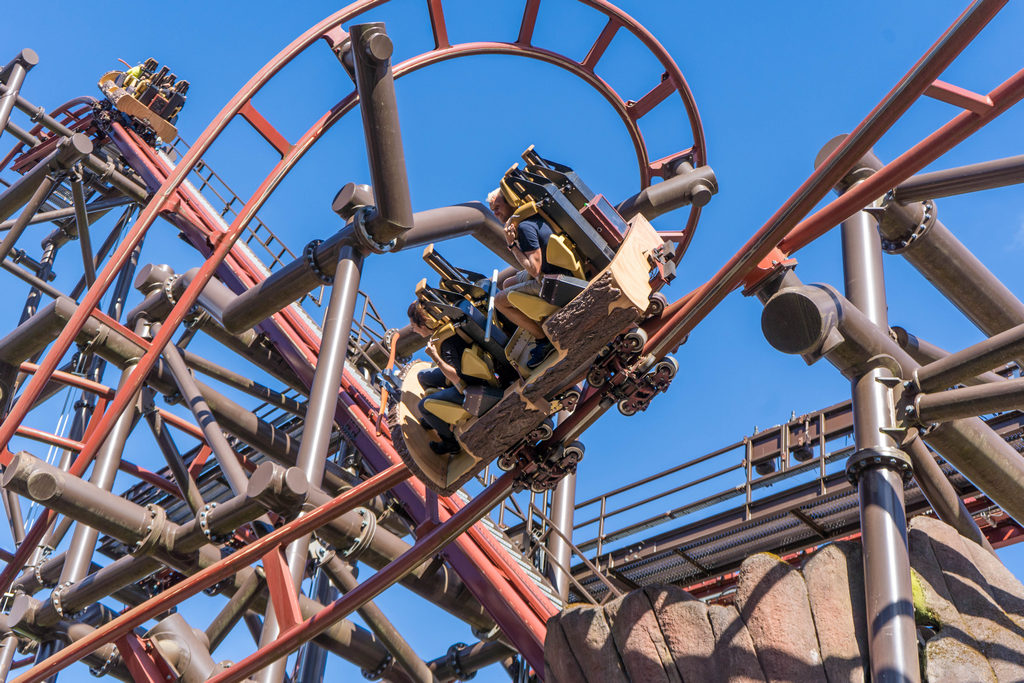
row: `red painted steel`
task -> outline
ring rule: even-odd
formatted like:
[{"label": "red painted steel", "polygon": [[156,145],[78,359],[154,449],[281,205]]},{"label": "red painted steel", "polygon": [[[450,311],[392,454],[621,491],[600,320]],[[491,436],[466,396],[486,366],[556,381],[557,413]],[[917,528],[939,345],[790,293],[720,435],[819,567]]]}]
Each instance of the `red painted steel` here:
[{"label": "red painted steel", "polygon": [[165,683],[169,678],[170,672],[158,664],[155,658],[161,656],[151,652],[149,647],[135,633],[127,633],[115,641],[119,652],[135,683]]},{"label": "red painted steel", "polygon": [[457,513],[444,519],[442,523],[420,538],[412,548],[339,599],[302,623],[284,630],[278,638],[228,669],[209,679],[208,683],[228,683],[241,680],[273,661],[287,655],[312,638],[374,598],[435,553],[455,536],[460,534],[475,523],[511,491],[517,472],[511,471],[499,478]]},{"label": "red painted steel", "polygon": [[276,128],[252,106],[251,102],[246,102],[241,109],[239,113],[263,138],[275,148],[282,157],[286,155],[292,146]]},{"label": "red painted steel", "polygon": [[183,500],[185,498],[176,484],[154,472],[122,459],[118,467],[119,470],[133,476],[154,486],[175,497]]},{"label": "red painted steel", "polygon": [[[738,286],[747,272],[767,255],[832,188],[934,81],[1005,4],[1008,0],[982,0],[967,9],[854,130],[776,212],[718,272],[698,292],[697,296],[668,318],[648,341],[645,351],[661,357],[677,346],[701,320]],[[859,201],[863,183],[831,204]],[[842,217],[847,217],[867,204],[863,202]],[[837,222],[835,214],[829,217],[828,228]],[[783,251],[790,253],[795,250],[781,245]],[[895,181],[909,177],[909,172]]]},{"label": "red painted steel", "polygon": [[281,547],[275,547],[265,554],[262,559],[269,594],[274,615],[281,630],[286,630],[303,621],[298,600],[289,569],[282,553]]},{"label": "red painted steel", "polygon": [[960,107],[978,114],[984,114],[994,106],[990,97],[983,96],[955,85],[944,82],[937,79],[924,93],[928,97]]},{"label": "red painted steel", "polygon": [[788,253],[793,253],[832,227],[855,213],[886,191],[894,187],[936,159],[1024,98],[1024,70],[1020,70],[987,95],[993,103],[992,107],[981,114],[968,111],[962,113],[846,193],[796,226],[779,244],[780,249]]},{"label": "red painted steel", "polygon": [[131,609],[79,640],[75,641],[15,679],[15,683],[27,683],[43,680],[79,660],[100,645],[122,637],[140,624],[258,560],[271,550],[305,535],[410,477],[412,473],[403,465],[396,465],[348,490],[321,506],[254,541],[232,554],[172,586],[158,595]]}]

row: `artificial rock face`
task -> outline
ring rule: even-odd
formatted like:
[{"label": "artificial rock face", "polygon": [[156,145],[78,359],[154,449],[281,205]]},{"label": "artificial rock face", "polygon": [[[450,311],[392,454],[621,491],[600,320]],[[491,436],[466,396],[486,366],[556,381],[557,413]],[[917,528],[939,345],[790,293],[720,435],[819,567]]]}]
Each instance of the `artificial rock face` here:
[{"label": "artificial rock face", "polygon": [[[826,545],[808,558],[800,570],[765,552],[751,556],[742,564],[734,605],[707,605],[674,586],[649,586],[601,606],[575,606],[549,620],[545,646],[546,680],[561,683],[585,681],[665,681],[685,683],[779,681],[850,683],[867,681],[870,669],[866,636],[861,549],[858,542],[847,541]],[[909,538],[916,620],[930,635],[920,650],[922,680],[932,683],[950,683],[967,681],[1002,682],[1024,681],[1024,586],[992,555],[935,518],[918,517],[911,521]]]}]

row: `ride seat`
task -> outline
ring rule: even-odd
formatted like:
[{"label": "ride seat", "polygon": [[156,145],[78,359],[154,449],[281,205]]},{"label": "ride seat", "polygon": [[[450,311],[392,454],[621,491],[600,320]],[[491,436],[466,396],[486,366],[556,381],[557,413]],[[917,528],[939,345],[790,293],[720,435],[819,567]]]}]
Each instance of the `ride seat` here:
[{"label": "ride seat", "polygon": [[495,368],[492,356],[474,344],[464,350],[461,357],[461,372],[468,376],[487,381],[492,386],[497,386],[497,381],[495,377]]},{"label": "ride seat", "polygon": [[564,233],[554,233],[549,239],[545,252],[546,258],[549,263],[569,271],[577,278],[586,280],[582,262],[572,241]]},{"label": "ride seat", "polygon": [[473,416],[462,405],[428,397],[422,401],[423,408],[439,418],[446,423],[450,425],[454,425],[463,420]]}]

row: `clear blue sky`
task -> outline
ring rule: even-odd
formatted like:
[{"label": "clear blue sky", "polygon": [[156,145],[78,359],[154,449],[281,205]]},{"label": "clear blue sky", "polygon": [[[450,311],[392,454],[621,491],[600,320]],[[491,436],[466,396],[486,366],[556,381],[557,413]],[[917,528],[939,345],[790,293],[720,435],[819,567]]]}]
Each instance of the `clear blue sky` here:
[{"label": "clear blue sky", "polygon": [[[825,3],[687,3],[632,0],[621,5],[654,33],[678,62],[695,95],[721,190],[705,211],[698,233],[669,294],[677,296],[706,280],[756,230],[810,173],[815,154],[827,140],[854,127],[965,7],[964,1]],[[638,190],[635,160],[622,126],[602,99],[577,80],[551,67],[513,58],[486,57],[438,65],[399,81],[398,98],[415,210],[481,198],[527,145],[534,143],[543,155],[573,165],[593,188],[616,201]],[[98,94],[94,82],[121,57],[132,64],[153,56],[193,83],[178,128],[193,141],[230,96],[281,47],[338,6],[322,2],[183,2],[159,6],[136,3],[61,4],[44,20],[34,5],[21,3],[5,8],[0,44],[7,53],[32,46],[42,58],[23,89],[28,98],[49,108],[80,94]],[[760,332],[760,304],[735,293],[698,328],[677,355],[682,369],[673,387],[644,414],[626,420],[613,411],[584,436],[588,451],[580,470],[579,495],[587,497],[737,440],[752,431],[847,398],[847,383],[827,364],[812,366],[770,349]],[[294,250],[341,227],[329,208],[330,198],[345,181],[368,182],[359,115],[349,115],[311,152],[260,215]],[[1018,266],[1024,244],[1024,193],[1017,187],[939,201],[939,216],[1014,292],[1024,292],[1024,274]],[[293,141],[322,113],[351,90],[351,83],[324,46],[316,45],[255,100],[255,105]],[[886,259],[891,322],[953,350],[981,339],[979,332],[896,257]],[[1015,72],[1024,56],[1019,34],[1024,6],[1012,2],[942,79],[984,93]],[[379,601],[426,659],[438,656],[455,640],[473,641],[467,629],[398,590]],[[524,1],[447,0],[445,7],[452,41],[515,39]],[[211,151],[210,164],[242,193],[252,190],[269,169],[275,155],[242,123],[235,123]],[[535,43],[581,59],[604,21],[571,0],[543,0]],[[392,325],[399,326],[415,281],[430,274],[415,252],[370,260],[363,283]],[[941,168],[1021,153],[1022,113],[1017,108],[934,164]],[[659,72],[631,41],[614,42],[598,73],[635,100],[656,83]],[[370,16],[386,21],[400,59],[431,47],[424,0],[396,0]],[[889,160],[958,113],[946,104],[922,100],[875,148],[879,156]],[[665,104],[643,122],[656,157],[690,145],[681,107]],[[842,285],[837,234],[830,234],[798,254],[803,280]],[[159,223],[142,261],[167,261],[181,271],[197,263],[194,254],[180,247],[165,224]],[[493,258],[474,244],[457,242],[442,249],[451,260],[482,270],[493,268]],[[233,659],[252,650],[241,630],[216,653]],[[21,307],[19,293],[2,301],[3,319],[13,324]],[[1003,555],[1017,575],[1024,575],[1024,555],[1012,550]],[[681,228],[685,211],[658,220],[663,229]],[[476,680],[504,680],[501,671],[484,671]],[[330,672],[352,674],[351,668],[332,659]],[[159,466],[156,455],[138,455],[139,464]],[[199,609],[196,625],[210,618]]]}]

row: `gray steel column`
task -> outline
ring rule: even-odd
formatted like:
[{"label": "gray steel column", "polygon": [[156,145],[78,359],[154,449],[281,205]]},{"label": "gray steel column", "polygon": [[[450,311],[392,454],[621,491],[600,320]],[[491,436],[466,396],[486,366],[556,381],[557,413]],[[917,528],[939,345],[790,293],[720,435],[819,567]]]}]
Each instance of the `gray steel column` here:
[{"label": "gray steel column", "polygon": [[[125,444],[137,417],[137,410],[126,410],[116,422],[109,435],[97,453],[90,481],[109,491],[115,479]],[[80,581],[88,575],[98,534],[95,529],[77,524],[66,554],[66,560],[61,574],[60,583]],[[143,243],[140,242],[120,271],[108,308],[108,315],[116,320],[120,317]],[[135,362],[127,363],[119,380],[122,384],[138,362],[136,357]],[[101,378],[105,364],[99,359],[94,367],[95,378]],[[81,411],[83,420],[81,424],[84,432],[85,422],[92,409],[91,405]],[[137,325],[134,332],[143,332],[144,326]],[[55,540],[49,541],[55,545]]]},{"label": "gray steel column", "polygon": [[0,80],[6,84],[6,90],[0,97],[0,133],[1,135],[8,122],[25,77],[28,71],[38,64],[39,59],[36,53],[30,49],[24,49],[7,65],[0,72]]},{"label": "gray steel column", "polygon": [[147,632],[145,637],[156,646],[157,651],[164,656],[179,674],[181,683],[202,683],[224,669],[213,660],[207,646],[180,614],[174,613],[161,620],[157,625]]},{"label": "gray steel column", "polygon": [[18,638],[13,634],[5,637],[0,645],[0,681],[5,681],[10,672],[10,668],[17,650]]},{"label": "gray steel column", "polygon": [[[346,358],[360,277],[363,254],[347,245],[341,252],[322,329],[321,345],[307,407],[301,443],[296,464],[303,472],[312,486],[319,487],[322,482],[340,386]],[[284,554],[297,590],[301,585],[307,562],[309,541],[307,537],[290,543]],[[283,680],[286,658],[280,658],[257,674],[260,683],[279,683]],[[261,647],[273,641],[279,634],[279,627],[272,612],[267,612],[260,640]]]},{"label": "gray steel column", "polygon": [[352,25],[350,34],[366,147],[376,208],[369,220],[372,237],[381,244],[386,244],[414,226],[391,64],[393,43],[386,33],[382,22]]},{"label": "gray steel column", "polygon": [[246,489],[248,478],[234,451],[228,442],[212,411],[182,357],[179,349],[170,343],[164,350],[163,357],[187,406],[194,416],[216,458],[233,492],[237,495],[244,493]]},{"label": "gray steel column", "polygon": [[562,601],[568,601],[570,582],[566,572],[561,569],[571,567],[572,550],[566,539],[572,539],[575,502],[576,474],[572,473],[564,477],[558,484],[552,494],[551,521],[565,538],[556,533],[549,534],[547,541],[547,551],[555,563],[550,565],[550,577]]},{"label": "gray steel column", "polygon": [[[878,229],[883,239],[883,245],[888,252],[901,254],[941,293],[981,330],[990,336],[1024,322],[1024,304],[969,251],[936,217],[936,208],[931,201],[904,203],[905,199],[885,202],[884,208],[868,208],[879,220]],[[856,168],[838,186],[843,190],[854,182],[869,176],[884,165],[870,150],[860,159]],[[844,136],[839,136],[828,143],[817,158],[821,161],[841,142]]]},{"label": "gray steel column", "polygon": [[[956,528],[959,533],[995,554],[995,551],[981,530],[922,439],[917,436],[910,443],[906,451],[910,457],[920,489],[940,520]],[[926,471],[929,476],[918,476]]]},{"label": "gray steel column", "polygon": [[143,388],[142,401],[142,412],[177,485],[190,509],[195,515],[199,515],[203,509],[205,503],[195,481],[189,472],[173,439],[155,405],[154,398],[154,390],[148,386]]},{"label": "gray steel column", "polygon": [[[355,610],[385,646],[398,663],[405,669],[411,679],[417,683],[438,683],[428,666],[415,652],[375,603],[368,601]],[[323,565],[323,569],[342,592],[347,593],[357,588],[358,582],[348,565],[334,554]]]},{"label": "gray steel column", "polygon": [[[919,680],[916,627],[914,618],[902,474],[883,457],[878,463],[855,469],[860,506],[869,646],[872,680],[881,683]],[[841,224],[846,297],[883,331],[888,329],[881,244],[873,219],[863,211]],[[865,372],[851,380],[856,452],[851,458],[851,464],[871,453],[896,453],[900,445],[886,430],[896,427],[895,408],[891,387],[900,381],[891,368],[877,362]]]},{"label": "gray steel column", "polygon": [[82,255],[84,274],[87,287],[91,287],[96,279],[96,271],[89,230],[89,220],[82,182],[80,177],[71,179],[71,184],[76,220],[76,227]]},{"label": "gray steel column", "polygon": [[898,201],[905,203],[972,192],[1024,182],[1024,155],[1017,156],[932,172],[916,174],[893,189],[894,198]]},{"label": "gray steel column", "polygon": [[[97,453],[90,478],[91,483],[107,491],[111,489],[119,467],[124,447],[136,421],[137,413],[135,409],[125,410],[116,422],[109,435]],[[79,582],[88,574],[99,533],[96,529],[82,524],[77,524],[69,546],[60,579],[60,584]],[[137,363],[131,363],[122,371],[121,383],[122,385]],[[136,332],[141,330],[137,327]]]},{"label": "gray steel column", "polygon": [[64,172],[80,159],[93,151],[92,141],[83,134],[77,134],[60,142],[52,153],[12,185],[0,197],[0,219],[6,219],[24,203],[23,210],[0,243],[0,261],[7,257],[37,211],[57,183],[51,173]]},{"label": "gray steel column", "polygon": [[[837,291],[825,285],[802,285],[791,272],[789,282],[766,302],[762,320],[762,329],[770,344],[783,352],[803,355],[810,363],[823,356],[852,381],[871,358],[893,357],[907,377],[920,366],[891,337],[883,332]],[[1019,453],[978,417],[945,422],[923,434],[924,440],[1016,520],[1024,520],[1024,462]],[[807,324],[800,326],[790,323],[800,318]],[[892,459],[900,460],[896,453]]]},{"label": "gray steel column", "polygon": [[[327,652],[320,646],[313,642],[306,642],[298,652],[296,668],[293,677],[293,683],[320,683],[324,678]],[[312,597],[321,604],[328,605],[337,598],[338,592],[331,583],[329,578],[321,568],[314,573],[310,592]]]}]

